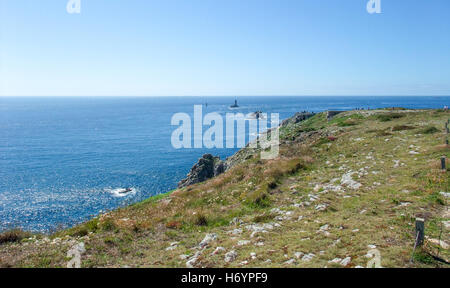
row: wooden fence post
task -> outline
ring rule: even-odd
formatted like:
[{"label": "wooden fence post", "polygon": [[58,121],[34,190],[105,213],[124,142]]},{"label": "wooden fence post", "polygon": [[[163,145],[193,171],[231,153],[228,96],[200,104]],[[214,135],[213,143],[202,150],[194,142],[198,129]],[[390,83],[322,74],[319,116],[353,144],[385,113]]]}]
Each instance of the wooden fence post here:
[{"label": "wooden fence post", "polygon": [[416,218],[415,226],[417,239],[417,246],[422,246],[424,242],[425,227],[424,222],[425,220],[422,218]]}]

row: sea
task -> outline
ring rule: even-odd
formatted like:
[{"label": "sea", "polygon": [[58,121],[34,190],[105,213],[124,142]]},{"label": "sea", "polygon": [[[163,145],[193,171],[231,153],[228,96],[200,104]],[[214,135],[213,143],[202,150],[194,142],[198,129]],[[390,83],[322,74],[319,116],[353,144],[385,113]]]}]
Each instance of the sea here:
[{"label": "sea", "polygon": [[[239,148],[174,148],[171,141],[172,133],[179,127],[170,123],[175,113],[186,113],[193,118],[194,105],[202,105],[203,113],[217,112],[221,115],[228,113],[248,113],[259,111],[270,113],[279,113],[281,119],[285,119],[300,111],[320,112],[327,110],[371,109],[387,107],[426,108],[441,108],[450,105],[450,96],[436,97],[324,97],[259,97],[246,97],[0,97],[0,231],[16,228],[37,232],[47,233],[75,225],[99,214],[143,200],[154,195],[167,192],[177,187],[177,183],[186,176],[192,166],[205,153],[217,155],[223,159],[235,153]],[[239,107],[234,109],[229,108],[237,99]]]}]

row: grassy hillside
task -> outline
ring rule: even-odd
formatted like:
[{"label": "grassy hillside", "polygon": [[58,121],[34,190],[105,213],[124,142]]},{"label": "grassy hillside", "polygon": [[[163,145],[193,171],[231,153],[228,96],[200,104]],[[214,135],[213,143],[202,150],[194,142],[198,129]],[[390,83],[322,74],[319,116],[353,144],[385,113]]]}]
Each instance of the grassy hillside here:
[{"label": "grassy hillside", "polygon": [[[449,170],[440,170],[440,159],[442,155],[450,156],[449,146],[445,144],[445,124],[450,116],[448,112],[436,110],[396,110],[353,111],[342,113],[327,122],[325,113],[320,113],[303,122],[288,125],[280,129],[280,157],[274,160],[261,160],[257,152],[248,150],[238,153],[241,162],[225,173],[208,181],[152,198],[140,203],[102,215],[76,227],[48,236],[36,235],[31,237],[18,231],[0,236],[0,267],[65,267],[68,260],[66,253],[75,243],[84,242],[87,250],[82,256],[82,267],[343,267],[367,266],[367,252],[375,248],[380,251],[382,267],[448,267],[432,258],[428,253],[450,260],[450,251],[448,194],[439,192],[450,192]],[[414,242],[414,222],[416,217],[424,217],[427,240],[424,247],[415,251],[414,263],[410,263]]]}]

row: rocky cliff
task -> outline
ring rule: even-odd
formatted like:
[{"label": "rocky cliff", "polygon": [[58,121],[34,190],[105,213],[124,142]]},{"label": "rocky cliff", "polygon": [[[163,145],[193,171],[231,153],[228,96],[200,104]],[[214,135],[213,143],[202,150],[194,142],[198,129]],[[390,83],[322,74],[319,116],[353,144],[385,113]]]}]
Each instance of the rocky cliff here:
[{"label": "rocky cliff", "polygon": [[215,157],[210,154],[204,154],[198,161],[191,169],[186,178],[182,180],[178,183],[178,188],[180,188],[188,186],[205,181],[222,173],[225,172],[226,168],[224,161],[220,160],[220,157]]},{"label": "rocky cliff", "polygon": [[[248,149],[248,144],[246,148],[242,149],[232,156],[223,161],[219,157],[208,154],[203,155],[191,169],[185,179],[181,180],[178,184],[178,188],[186,187],[198,183],[200,183],[219,175],[238,164],[253,157],[257,149]],[[304,111],[297,113],[293,116],[285,120],[281,124],[281,128],[289,125],[293,125],[306,120],[314,116],[315,113]]]}]

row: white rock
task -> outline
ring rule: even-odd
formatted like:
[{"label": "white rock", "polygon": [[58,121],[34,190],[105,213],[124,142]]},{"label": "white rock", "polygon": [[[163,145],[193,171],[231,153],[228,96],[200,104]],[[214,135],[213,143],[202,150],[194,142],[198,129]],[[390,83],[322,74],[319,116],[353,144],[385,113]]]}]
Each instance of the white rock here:
[{"label": "white rock", "polygon": [[238,256],[236,252],[233,250],[225,254],[225,258],[224,261],[228,263],[234,261],[237,257]]},{"label": "white rock", "polygon": [[346,266],[350,264],[351,260],[351,257],[347,257],[343,259],[340,263],[342,266]]},{"label": "white rock", "polygon": [[348,172],[342,176],[341,180],[341,184],[346,186],[346,187],[356,190],[358,189],[363,185],[353,180],[352,175],[353,175],[357,172],[348,171],[350,172]]},{"label": "white rock", "polygon": [[279,214],[283,214],[283,212],[278,208],[274,208],[269,212]]},{"label": "white rock", "polygon": [[325,231],[329,229],[329,226],[330,225],[326,224],[320,227],[320,231]]},{"label": "white rock", "polygon": [[240,264],[241,266],[248,265],[248,261],[242,261]]},{"label": "white rock", "polygon": [[171,245],[164,250],[169,251],[176,249],[178,246],[179,242],[173,242],[169,244]]},{"label": "white rock", "polygon": [[442,221],[442,222],[444,225],[446,229],[450,229],[450,220],[446,220],[448,221]]},{"label": "white rock", "polygon": [[294,256],[298,259],[304,256],[304,253],[302,252],[296,252],[295,251]]},{"label": "white rock", "polygon": [[339,239],[335,240],[331,246],[333,247],[340,243],[341,241],[340,237]]},{"label": "white rock", "polygon": [[194,268],[197,261],[198,261],[198,257],[202,254],[203,250],[199,251],[197,251],[186,263],[186,267],[189,268]]},{"label": "white rock", "polygon": [[330,183],[334,183],[340,180],[340,178],[334,178],[330,180]]},{"label": "white rock", "polygon": [[440,194],[446,198],[450,198],[450,192],[440,192]]},{"label": "white rock", "polygon": [[181,254],[183,255],[179,255],[179,259],[184,260],[188,259],[189,257],[189,255],[187,254]]},{"label": "white rock", "polygon": [[250,244],[250,240],[241,240],[239,241],[238,241],[237,245],[240,246],[242,246]]},{"label": "white rock", "polygon": [[265,233],[269,232],[266,230],[270,230],[274,229],[274,225],[266,223],[262,224],[255,224],[247,225],[246,228],[247,230],[252,231],[251,236],[251,237],[255,237],[257,233]]},{"label": "white rock", "polygon": [[228,232],[229,234],[234,235],[238,235],[242,233],[243,231],[244,230],[238,228],[236,229],[235,229],[231,231]]},{"label": "white rock", "polygon": [[236,217],[234,218],[230,221],[230,225],[239,225],[243,223],[243,221]]},{"label": "white rock", "polygon": [[217,239],[217,234],[213,233],[209,234],[207,234],[203,240],[199,243],[198,247],[202,249],[202,248],[206,247],[210,243],[215,240]]},{"label": "white rock", "polygon": [[302,257],[302,261],[308,262],[314,258],[315,256],[316,255],[312,253],[308,253],[310,254],[307,254]]},{"label": "white rock", "polygon": [[224,252],[225,250],[225,248],[223,247],[217,247],[211,254],[211,255],[215,255],[221,253],[219,252]]},{"label": "white rock", "polygon": [[393,160],[394,162],[394,168],[398,168],[400,165],[400,160]]},{"label": "white rock", "polygon": [[284,264],[291,265],[295,263],[296,262],[295,259],[291,259],[286,261],[285,260]]},{"label": "white rock", "polygon": [[340,258],[335,258],[332,260],[328,261],[328,263],[336,263],[336,264],[341,262],[343,260]]},{"label": "white rock", "polygon": [[196,266],[194,266],[197,260],[198,260],[197,258],[193,258],[189,260],[186,262],[186,267],[189,268],[193,268]]}]

